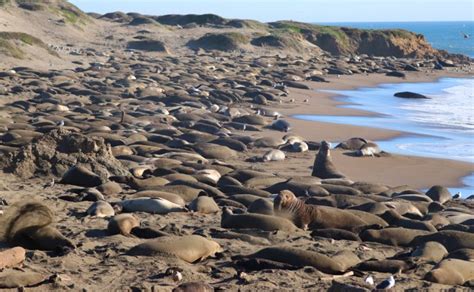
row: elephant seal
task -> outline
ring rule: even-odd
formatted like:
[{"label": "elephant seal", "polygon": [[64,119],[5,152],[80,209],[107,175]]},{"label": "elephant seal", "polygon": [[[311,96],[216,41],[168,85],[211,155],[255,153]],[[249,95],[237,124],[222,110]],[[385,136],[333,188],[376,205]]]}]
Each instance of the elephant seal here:
[{"label": "elephant seal", "polygon": [[128,255],[142,256],[165,255],[172,255],[185,261],[191,263],[198,262],[223,251],[221,247],[217,242],[210,240],[198,235],[188,235],[186,236],[167,236],[156,239],[149,240],[143,243],[133,247],[128,251]]},{"label": "elephant seal", "polygon": [[248,207],[247,211],[250,213],[255,213],[267,215],[274,215],[273,208],[273,202],[268,199],[262,198],[260,198],[251,203]]},{"label": "elephant seal", "polygon": [[422,245],[417,247],[416,249],[412,251],[411,255],[412,257],[416,257],[428,262],[433,263],[437,263],[441,261],[448,253],[448,252],[445,247],[441,244],[437,242],[433,242],[429,241],[431,242],[426,242]]},{"label": "elephant seal", "polygon": [[435,241],[440,243],[445,246],[446,249],[450,252],[458,249],[465,248],[469,248],[474,249],[474,234],[472,233],[460,231],[450,230],[442,230],[444,231],[439,231],[435,233],[422,235],[416,237],[414,241],[415,244],[421,244],[425,242],[431,241]]},{"label": "elephant seal", "polygon": [[311,236],[314,237],[319,237],[330,238],[336,240],[344,240],[357,241],[361,241],[360,237],[356,234],[347,230],[340,229],[334,228],[327,228],[323,229],[316,229],[311,232]]},{"label": "elephant seal", "polygon": [[345,178],[345,175],[340,172],[336,170],[336,168],[332,162],[330,154],[330,144],[326,141],[322,141],[319,150],[317,154],[313,165],[312,176],[318,177],[323,179],[334,178]]},{"label": "elephant seal", "polygon": [[206,283],[200,282],[189,282],[181,284],[180,285],[172,290],[172,292],[213,292],[215,291],[213,287]]},{"label": "elephant seal", "polygon": [[188,207],[192,211],[206,214],[215,213],[219,212],[220,210],[213,198],[206,196],[199,196],[190,203]]},{"label": "elephant seal", "polygon": [[358,150],[357,150],[355,154],[358,156],[373,156],[371,157],[378,155],[382,152],[378,145],[376,143],[372,142],[369,142],[365,144]]},{"label": "elephant seal", "polygon": [[96,201],[98,202],[94,202],[87,210],[86,213],[90,216],[94,216],[100,218],[111,217],[115,215],[115,211],[114,209],[108,202],[104,201]]},{"label": "elephant seal", "polygon": [[42,274],[34,272],[29,272],[14,270],[6,270],[1,272],[0,273],[0,288],[3,289],[21,288],[22,289],[25,287],[36,286],[48,279]]},{"label": "elephant seal", "polygon": [[148,197],[149,198],[161,198],[169,201],[173,203],[181,206],[184,207],[186,203],[182,197],[176,194],[169,192],[154,190],[146,190],[144,191],[140,191],[136,193],[132,194],[134,198]]},{"label": "elephant seal", "polygon": [[60,233],[52,224],[54,220],[54,216],[51,210],[44,204],[37,202],[21,202],[8,207],[0,218],[0,238],[12,244],[19,245],[29,249],[35,249],[55,251],[62,253],[75,248],[74,244]]},{"label": "elephant seal", "polygon": [[131,214],[123,213],[125,214],[121,214],[117,215],[110,219],[108,224],[107,229],[110,235],[121,234],[125,236],[131,236],[131,232],[135,227],[139,227],[140,226],[140,222],[138,218]]},{"label": "elephant seal", "polygon": [[442,204],[452,199],[452,196],[449,190],[445,187],[437,185],[436,185],[430,188],[426,193],[426,195],[432,199],[434,201],[436,201]]},{"label": "elephant seal", "polygon": [[286,156],[284,152],[280,150],[276,149],[272,149],[267,152],[262,156],[262,160],[263,162],[274,161],[280,161],[285,160]]},{"label": "elephant seal", "polygon": [[171,212],[182,212],[187,210],[181,206],[164,199],[160,198],[149,198],[145,197],[143,198],[139,198],[121,201],[119,204],[122,208],[124,212],[144,212],[154,214],[167,214]]},{"label": "elephant seal", "polygon": [[272,231],[279,230],[289,232],[297,231],[298,229],[292,222],[284,218],[274,216],[259,214],[233,214],[232,211],[225,207],[222,212],[221,223],[221,227],[225,228],[242,229],[258,229],[266,231]]},{"label": "elephant seal", "polygon": [[461,260],[457,259],[453,259],[449,258],[442,261],[432,270],[425,275],[425,280],[446,285],[462,285],[469,281],[474,280],[474,262]]},{"label": "elephant seal", "polygon": [[320,253],[312,251],[290,247],[268,247],[243,258],[249,258],[264,259],[291,265],[297,267],[311,266],[322,272],[330,274],[342,274],[348,269],[358,264],[360,260],[356,255],[348,251],[342,251],[330,257]]},{"label": "elephant seal", "polygon": [[354,137],[342,142],[335,146],[335,148],[340,148],[346,150],[352,150],[356,151],[360,149],[362,149],[360,148],[369,142],[369,141],[363,138],[358,137]]},{"label": "elephant seal", "polygon": [[335,228],[353,231],[358,230],[362,227],[367,225],[367,223],[355,215],[347,211],[336,208],[323,206],[307,205],[303,201],[298,199],[290,190],[282,190],[274,200],[274,212],[282,216],[290,216],[295,225],[305,230],[309,228],[311,229],[324,228]]},{"label": "elephant seal", "polygon": [[398,260],[392,259],[386,259],[382,260],[370,260],[363,262],[356,266],[356,269],[364,271],[369,271],[385,273],[390,273],[394,274],[400,271],[406,271],[411,269],[415,267],[415,263],[411,261]]},{"label": "elephant seal", "polygon": [[271,128],[275,130],[286,132],[290,131],[291,129],[290,123],[288,121],[280,119],[276,119],[271,125]]},{"label": "elephant seal", "polygon": [[403,228],[422,230],[433,232],[437,232],[437,230],[431,223],[423,221],[416,220],[405,218],[396,212],[395,210],[389,209],[379,217],[383,218],[387,223],[388,223],[392,226],[405,227]]},{"label": "elephant seal", "polygon": [[421,236],[428,235],[430,232],[420,230],[410,229],[399,227],[390,227],[379,230],[371,229],[365,230],[359,234],[363,241],[368,241],[381,243],[394,246],[411,246],[413,241],[417,236]]},{"label": "elephant seal", "polygon": [[96,174],[91,171],[85,167],[81,165],[77,165],[70,168],[63,176],[60,182],[62,184],[67,184],[79,186],[84,187],[95,187],[101,185],[103,182],[101,178]]},{"label": "elephant seal", "polygon": [[469,261],[474,261],[474,249],[464,248],[453,251],[454,252],[448,253],[450,254],[446,257],[449,258],[454,258]]}]

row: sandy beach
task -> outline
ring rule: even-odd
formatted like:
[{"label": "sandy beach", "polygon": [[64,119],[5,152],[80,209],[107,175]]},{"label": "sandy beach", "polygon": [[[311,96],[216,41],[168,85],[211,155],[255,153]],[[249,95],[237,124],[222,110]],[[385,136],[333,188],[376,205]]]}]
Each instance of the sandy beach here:
[{"label": "sandy beach", "polygon": [[[338,107],[346,103],[334,100],[335,95],[328,92],[323,92],[319,90],[348,90],[365,87],[374,87],[380,84],[408,82],[434,82],[440,78],[447,77],[463,78],[472,76],[470,73],[443,72],[441,73],[409,73],[406,79],[395,78],[382,75],[373,75],[367,76],[361,75],[345,76],[328,78],[329,83],[311,82],[306,83],[313,91],[295,89],[289,97],[296,99],[294,104],[274,107],[274,109],[287,116],[293,128],[293,132],[314,141],[319,141],[325,139],[329,141],[343,141],[352,137],[361,137],[371,140],[388,140],[408,133],[382,129],[308,121],[292,118],[295,114],[369,116],[378,114],[359,110]],[[419,189],[425,189],[438,184],[452,187],[461,186],[463,177],[471,174],[474,170],[473,164],[467,162],[410,156],[394,155],[388,157],[368,158],[370,157],[361,158],[348,156],[342,151],[333,151],[333,158],[340,167],[342,171],[357,180],[367,180],[371,182],[382,182],[389,185],[400,185],[407,184]],[[311,157],[305,157],[301,159],[294,158],[290,164],[294,165],[287,174],[296,171],[302,175],[312,164]],[[268,135],[279,135],[269,130]],[[284,161],[283,167],[287,166],[288,162]],[[303,101],[308,98],[308,102]]]},{"label": "sandy beach", "polygon": [[[88,14],[65,0],[38,1],[0,0],[0,290],[11,291],[313,291],[374,291],[393,286],[392,291],[465,290],[474,288],[474,198],[456,195],[447,188],[461,185],[461,179],[473,172],[473,163],[386,153],[377,143],[410,133],[345,124],[315,122],[296,119],[294,115],[374,116],[378,113],[341,107],[346,104],[327,90],[344,90],[405,82],[433,82],[442,77],[472,77],[473,59],[433,48],[422,35],[403,30],[366,30],[289,21],[262,22],[243,19],[228,19],[215,14],[157,15],[117,12]],[[347,141],[345,148],[335,149],[325,142]]]}]

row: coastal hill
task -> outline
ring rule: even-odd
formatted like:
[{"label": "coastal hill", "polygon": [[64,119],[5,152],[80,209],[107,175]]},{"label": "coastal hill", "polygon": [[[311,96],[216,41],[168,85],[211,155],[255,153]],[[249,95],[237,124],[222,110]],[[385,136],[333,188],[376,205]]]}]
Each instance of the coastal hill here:
[{"label": "coastal hill", "polygon": [[449,57],[447,53],[432,48],[422,35],[403,30],[365,30],[342,27],[317,25],[291,21],[281,21],[264,23],[253,20],[227,19],[214,14],[192,15],[172,15],[152,16],[133,13],[114,12],[101,15],[93,13],[87,14],[65,0],[32,1],[28,0],[0,0],[0,52],[4,57],[4,63],[34,66],[61,65],[68,68],[83,56],[111,50],[120,50],[129,49],[178,55],[188,54],[193,51],[206,50],[214,50],[230,52],[251,52],[257,54],[294,54],[304,56],[317,56],[326,53],[336,56],[351,56],[365,54],[371,56],[421,58]]}]

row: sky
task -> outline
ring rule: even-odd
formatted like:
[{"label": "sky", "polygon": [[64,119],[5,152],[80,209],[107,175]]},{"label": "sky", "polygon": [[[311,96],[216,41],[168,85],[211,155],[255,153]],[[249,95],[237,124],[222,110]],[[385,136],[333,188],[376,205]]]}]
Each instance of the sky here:
[{"label": "sky", "polygon": [[238,0],[95,0],[69,0],[74,4],[86,12],[104,13],[113,11],[136,12],[153,15],[176,14],[194,14],[213,13],[228,18],[254,19],[266,22],[280,20],[291,20],[307,22],[349,22],[414,21],[474,21],[474,0]]}]

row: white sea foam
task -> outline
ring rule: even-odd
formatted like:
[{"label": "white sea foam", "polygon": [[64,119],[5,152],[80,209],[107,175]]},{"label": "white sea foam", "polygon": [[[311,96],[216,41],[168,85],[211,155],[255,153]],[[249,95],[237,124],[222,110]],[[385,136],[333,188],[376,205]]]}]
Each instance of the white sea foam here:
[{"label": "white sea foam", "polygon": [[431,99],[414,101],[410,100],[401,103],[399,107],[401,109],[407,110],[407,118],[415,122],[429,124],[427,125],[443,128],[466,131],[470,133],[474,134],[474,79],[458,79],[458,85],[443,89],[441,94],[434,95],[430,95]]}]

